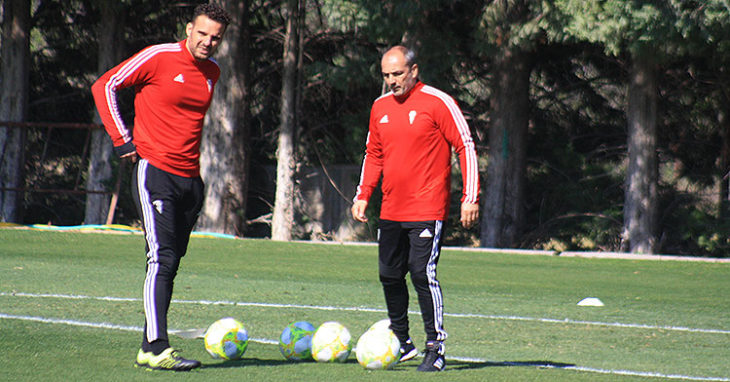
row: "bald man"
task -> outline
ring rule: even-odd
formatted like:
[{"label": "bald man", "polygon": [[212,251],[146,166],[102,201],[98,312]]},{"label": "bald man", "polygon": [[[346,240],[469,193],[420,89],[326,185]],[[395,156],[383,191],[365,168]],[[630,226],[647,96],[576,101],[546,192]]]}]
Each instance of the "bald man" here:
[{"label": "bald man", "polygon": [[419,353],[410,337],[408,315],[409,296],[405,277],[408,272],[418,296],[426,337],[424,357],[418,371],[440,371],[445,368],[444,347],[443,342],[447,337],[443,322],[443,296],[436,269],[440,254],[444,223],[448,217],[450,201],[451,149],[457,153],[462,171],[461,224],[468,229],[478,220],[479,182],[477,156],[469,128],[457,103],[449,95],[419,81],[414,51],[402,46],[393,46],[383,56],[381,62],[382,76],[390,91],[374,101],[370,115],[368,136],[360,180],[351,210],[354,220],[367,223],[366,211],[371,195],[381,179],[382,199],[378,232],[379,256],[379,277],[383,287],[391,328],[401,341],[401,362],[414,358]]}]

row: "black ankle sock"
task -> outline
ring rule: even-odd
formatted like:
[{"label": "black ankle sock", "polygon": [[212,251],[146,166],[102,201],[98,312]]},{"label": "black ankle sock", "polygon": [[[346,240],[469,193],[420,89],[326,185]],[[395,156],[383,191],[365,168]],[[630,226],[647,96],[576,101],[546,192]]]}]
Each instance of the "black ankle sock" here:
[{"label": "black ankle sock", "polygon": [[149,344],[150,348],[154,355],[158,355],[162,353],[163,351],[169,347],[169,345],[168,341],[162,340],[155,340]]}]

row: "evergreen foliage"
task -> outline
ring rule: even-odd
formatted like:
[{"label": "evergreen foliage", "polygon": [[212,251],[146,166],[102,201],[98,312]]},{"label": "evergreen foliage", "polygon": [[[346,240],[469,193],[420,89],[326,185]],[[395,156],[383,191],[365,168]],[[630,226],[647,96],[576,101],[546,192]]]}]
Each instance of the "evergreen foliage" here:
[{"label": "evergreen foliage", "polygon": [[[726,1],[556,0],[497,0],[485,2],[432,0],[381,1],[369,0],[309,0],[304,31],[304,60],[298,150],[302,166],[360,163],[364,149],[370,105],[381,93],[379,59],[385,47],[404,42],[417,50],[423,80],[453,95],[464,110],[486,169],[490,117],[494,56],[502,46],[534,54],[530,93],[524,225],[518,246],[527,247],[615,251],[620,247],[627,143],[625,100],[628,58],[637,54],[648,56],[657,67],[659,79],[658,131],[660,252],[728,257],[730,230],[726,173],[730,170],[730,124],[729,120],[730,8]],[[34,3],[32,10],[30,121],[91,123],[94,111],[88,87],[96,78],[98,3],[90,0],[51,0]],[[274,166],[281,81],[281,55],[286,17],[281,12],[282,2],[250,1],[253,67],[250,145],[252,149],[248,217],[253,218],[268,212],[273,202],[269,191],[256,185],[265,184],[264,166]],[[68,130],[47,133],[39,128],[29,134],[26,184],[50,188],[73,188],[85,173],[81,148],[85,139],[85,132]],[[184,38],[183,27],[194,5],[201,2],[122,0],[125,33],[124,46],[127,57],[147,45]],[[80,196],[27,195],[25,219],[28,223],[78,224],[83,217]],[[478,241],[478,229],[463,231],[454,223],[446,244],[468,245]],[[135,212],[122,195],[122,223],[133,223]],[[121,104],[125,120],[132,118],[131,92],[123,95]],[[452,221],[459,208],[452,207]]]}]

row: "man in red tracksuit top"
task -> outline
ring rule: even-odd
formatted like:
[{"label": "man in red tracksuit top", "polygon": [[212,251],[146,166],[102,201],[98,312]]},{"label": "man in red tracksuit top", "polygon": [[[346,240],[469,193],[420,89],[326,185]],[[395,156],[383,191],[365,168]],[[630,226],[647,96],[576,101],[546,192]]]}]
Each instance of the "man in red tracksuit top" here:
[{"label": "man in red tracksuit top", "polygon": [[[185,371],[200,367],[200,361],[182,358],[169,344],[167,329],[167,314],[173,291],[173,283],[181,258],[185,255],[190,235],[203,204],[204,184],[200,176],[199,153],[203,123],[220,71],[217,63],[210,58],[216,50],[230,21],[229,15],[217,5],[203,4],[195,8],[192,20],[186,27],[187,38],[179,42],[150,46],[105,73],[91,87],[99,114],[107,132],[111,138],[116,154],[136,163],[132,180],[132,194],[143,224],[146,242],[146,275],[143,293],[145,321],[142,345],[137,355],[136,366],[155,369]],[[135,116],[133,133],[124,125],[117,104],[117,90],[128,87],[135,87]]]},{"label": "man in red tracksuit top", "polygon": [[452,147],[458,155],[463,176],[463,192],[461,208],[461,224],[468,228],[477,221],[479,185],[477,157],[469,128],[456,102],[444,92],[419,82],[417,65],[412,50],[396,45],[385,53],[381,62],[382,75],[391,91],[376,100],[371,109],[367,142],[361,177],[352,208],[353,217],[358,221],[367,222],[365,211],[373,191],[382,177],[382,202],[378,234],[379,248],[379,276],[383,287],[391,328],[401,341],[401,362],[413,358],[419,353],[410,339],[408,317],[408,293],[405,276],[409,271],[418,297],[426,334],[425,354],[418,371],[441,371],[445,366],[443,341],[448,336],[443,327],[443,305],[441,288],[436,276],[436,267],[440,254],[443,223],[447,218],[450,198],[451,152]]}]

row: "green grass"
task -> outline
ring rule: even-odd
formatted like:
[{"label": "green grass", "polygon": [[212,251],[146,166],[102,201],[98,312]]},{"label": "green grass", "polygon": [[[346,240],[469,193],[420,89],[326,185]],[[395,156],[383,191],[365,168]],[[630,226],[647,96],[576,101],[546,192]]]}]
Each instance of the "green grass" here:
[{"label": "green grass", "polygon": [[[445,250],[438,268],[446,305],[447,352],[448,360],[445,373],[423,375],[414,371],[419,362],[409,362],[389,371],[366,371],[357,364],[352,354],[347,364],[292,363],[284,360],[276,345],[252,341],[242,361],[233,362],[213,361],[207,354],[200,339],[171,338],[172,344],[183,350],[183,355],[203,360],[203,369],[174,375],[181,380],[221,380],[228,379],[330,381],[432,380],[467,381],[644,381],[662,378],[598,373],[597,369],[730,380],[730,311],[727,294],[730,289],[730,263],[590,259],[500,254]],[[144,242],[140,235],[48,232],[0,228],[0,369],[4,380],[155,380],[168,377],[165,372],[147,372],[131,367],[142,335],[133,329],[142,325],[141,287],[144,275]],[[264,240],[193,238],[176,280],[169,326],[176,329],[203,328],[222,316],[233,316],[243,321],[253,339],[277,340],[282,329],[291,321],[304,320],[317,324],[330,320],[340,321],[350,329],[355,340],[370,324],[385,317],[382,293],[377,276],[376,247],[272,242]],[[424,340],[420,315],[411,314],[413,338],[419,346]],[[605,307],[579,307],[575,303],[587,296],[601,298]],[[59,320],[120,326],[116,328],[85,327]],[[280,304],[335,307],[328,310]],[[69,298],[64,295],[132,299]],[[682,328],[717,330],[713,333],[678,329]],[[412,295],[410,310],[419,310]],[[32,321],[29,317],[51,319],[47,322]],[[221,301],[229,303],[206,304],[201,301]],[[376,312],[342,308],[370,308]],[[573,365],[585,371],[560,366]]]}]

